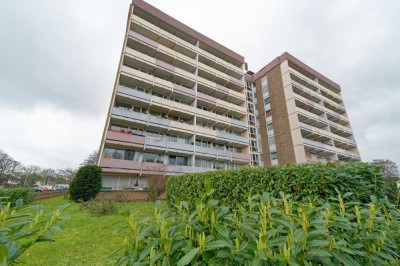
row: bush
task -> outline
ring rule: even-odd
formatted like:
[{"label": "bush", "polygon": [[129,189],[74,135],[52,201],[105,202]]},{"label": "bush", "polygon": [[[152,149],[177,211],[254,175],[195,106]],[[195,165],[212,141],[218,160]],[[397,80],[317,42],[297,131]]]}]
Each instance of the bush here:
[{"label": "bush", "polygon": [[149,195],[148,200],[155,201],[161,194],[161,193],[165,192],[167,180],[168,178],[165,176],[155,176],[149,178]]},{"label": "bush", "polygon": [[71,199],[77,202],[80,201],[87,201],[95,198],[100,191],[102,186],[101,175],[102,171],[100,167],[95,165],[88,165],[80,167],[75,177],[71,182],[69,191]]},{"label": "bush", "polygon": [[14,187],[16,188],[12,188],[4,189],[0,190],[0,197],[6,197],[8,198],[3,201],[10,202],[11,206],[15,206],[15,204],[18,199],[22,199],[24,203],[28,203],[32,201],[35,197],[36,193],[31,189],[22,187]]},{"label": "bush", "polygon": [[18,207],[12,208],[10,202],[6,205],[0,203],[0,223],[1,227],[0,234],[0,265],[14,265],[14,263],[18,263],[17,259],[21,255],[31,246],[38,242],[51,241],[50,237],[55,233],[61,231],[61,228],[56,224],[57,220],[62,219],[61,215],[61,211],[65,209],[68,205],[64,205],[54,212],[44,213],[43,206],[39,205],[27,207],[21,207],[22,200],[17,200],[15,205]]},{"label": "bush", "polygon": [[278,197],[280,192],[293,195],[294,199],[300,199],[311,196],[312,197],[316,196],[326,198],[336,195],[338,191],[343,194],[347,192],[352,192],[351,200],[357,200],[363,202],[367,202],[371,194],[381,198],[389,193],[394,195],[393,191],[388,191],[388,186],[385,185],[385,181],[378,169],[373,166],[363,163],[349,163],[347,164],[312,164],[288,165],[268,167],[246,168],[231,170],[223,170],[169,177],[166,190],[169,206],[173,203],[175,198],[185,201],[198,197],[200,192],[204,190],[204,179],[210,178],[212,187],[215,191],[214,198],[220,200],[223,204],[234,207],[238,204],[246,201],[246,193],[259,194],[257,193],[269,192],[273,197]]},{"label": "bush", "polygon": [[137,221],[134,213],[127,211],[123,213],[128,222],[118,230],[125,236],[122,254],[117,261],[117,265],[293,265],[400,265],[400,214],[397,208],[387,200],[378,201],[373,195],[369,204],[349,201],[353,194],[337,195],[326,200],[316,198],[302,201],[296,201],[282,193],[279,198],[271,197],[267,192],[260,196],[247,196],[247,207],[240,206],[235,210],[220,205],[219,201],[212,198],[212,190],[192,202],[181,201],[171,210],[162,212],[158,205],[154,217]]},{"label": "bush", "polygon": [[86,202],[82,202],[82,206],[88,209],[91,213],[99,216],[101,215],[114,214],[118,212],[118,209],[114,203],[111,199],[105,199],[101,200],[90,200]]}]

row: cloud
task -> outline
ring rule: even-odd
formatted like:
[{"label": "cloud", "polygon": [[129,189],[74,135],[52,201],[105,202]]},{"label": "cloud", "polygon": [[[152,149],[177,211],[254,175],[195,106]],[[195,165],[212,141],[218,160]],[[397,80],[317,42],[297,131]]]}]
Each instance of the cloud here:
[{"label": "cloud", "polygon": [[[0,147],[25,164],[38,164],[44,167],[76,167],[84,157],[99,145],[120,55],[130,1],[60,1],[41,0],[37,1],[4,1],[0,10],[0,30],[1,34],[0,51]],[[397,138],[400,122],[398,73],[400,73],[400,33],[399,2],[353,1],[269,1],[253,0],[244,2],[208,0],[187,2],[182,0],[149,0],[148,2],[204,34],[244,56],[252,71],[257,71],[280,54],[287,51],[341,85],[344,99],[362,158],[369,161],[375,158],[386,158],[394,160],[400,165],[400,143]]]}]

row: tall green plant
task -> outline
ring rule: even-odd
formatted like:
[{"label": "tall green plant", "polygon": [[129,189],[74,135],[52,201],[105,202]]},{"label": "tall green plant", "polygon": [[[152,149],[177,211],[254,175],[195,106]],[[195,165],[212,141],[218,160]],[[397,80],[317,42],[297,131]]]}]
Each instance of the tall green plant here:
[{"label": "tall green plant", "polygon": [[336,196],[326,200],[317,198],[298,201],[281,192],[278,199],[267,193],[257,196],[247,195],[246,203],[233,211],[213,198],[215,191],[211,190],[191,202],[181,201],[173,205],[173,210],[161,211],[159,204],[156,208],[154,216],[137,222],[134,214],[127,211],[123,213],[127,223],[117,230],[125,236],[121,254],[116,265],[293,265],[400,265],[400,212],[387,200],[379,201],[372,195],[369,203],[362,203],[348,200],[352,197],[351,193]]},{"label": "tall green plant", "polygon": [[72,181],[70,185],[69,191],[71,199],[77,202],[80,201],[88,201],[94,199],[100,191],[102,186],[101,175],[102,171],[101,167],[94,165],[87,165],[79,168],[79,169],[75,177]]},{"label": "tall green plant", "polygon": [[49,238],[53,235],[53,233],[61,231],[61,228],[56,224],[57,220],[62,219],[61,215],[61,211],[65,209],[68,205],[63,205],[56,211],[45,214],[43,208],[43,206],[39,205],[28,207],[22,207],[22,200],[17,200],[15,208],[11,207],[11,203],[6,204],[0,204],[0,265],[4,266],[8,265],[12,265],[17,262],[18,257],[30,247],[38,242],[49,241],[53,241]]},{"label": "tall green plant", "polygon": [[6,199],[2,202],[10,202],[12,207],[13,207],[18,199],[22,199],[24,203],[28,203],[32,201],[34,198],[36,194],[33,190],[29,188],[20,187],[16,187],[14,188],[9,188],[0,190],[0,197],[4,197]]},{"label": "tall green plant", "polygon": [[326,199],[337,194],[336,190],[343,194],[347,192],[352,192],[351,199],[363,202],[368,202],[371,194],[381,198],[387,195],[393,200],[395,194],[393,188],[388,187],[384,179],[376,167],[363,163],[349,163],[347,164],[312,164],[288,165],[268,167],[246,168],[231,170],[223,170],[169,177],[166,190],[169,205],[173,204],[173,199],[177,198],[183,201],[187,201],[200,196],[200,192],[204,190],[204,179],[210,178],[212,188],[215,190],[213,198],[220,200],[224,204],[233,208],[247,200],[245,196],[247,192],[258,193],[268,192],[275,197],[279,197],[280,192],[293,195],[294,199],[318,196]]}]

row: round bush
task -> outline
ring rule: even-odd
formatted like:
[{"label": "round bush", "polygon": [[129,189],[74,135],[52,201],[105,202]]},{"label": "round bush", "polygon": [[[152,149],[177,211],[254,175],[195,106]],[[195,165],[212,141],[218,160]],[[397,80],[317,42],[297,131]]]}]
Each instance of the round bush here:
[{"label": "round bush", "polygon": [[80,168],[77,173],[75,178],[71,182],[69,191],[71,199],[75,201],[87,201],[95,198],[100,191],[102,187],[101,175],[102,171],[100,167],[95,165],[88,165]]}]

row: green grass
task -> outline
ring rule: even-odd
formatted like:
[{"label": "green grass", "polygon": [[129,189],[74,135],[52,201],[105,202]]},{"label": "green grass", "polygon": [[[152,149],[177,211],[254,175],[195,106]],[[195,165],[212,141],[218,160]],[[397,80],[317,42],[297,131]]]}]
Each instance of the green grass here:
[{"label": "green grass", "polygon": [[[81,209],[80,204],[72,202],[62,196],[54,198],[39,200],[32,204],[42,204],[45,208],[46,213],[53,210],[66,203],[72,204],[62,214],[70,218],[57,223],[63,227],[63,231],[53,236],[54,242],[44,242],[38,243],[29,249],[20,257],[19,261],[24,265],[113,265],[116,261],[116,256],[111,256],[114,251],[121,247],[123,237],[119,235],[114,235],[113,232],[119,225],[115,225],[115,223],[124,219],[120,214],[114,214],[102,216],[96,216],[90,213],[85,209]],[[139,219],[154,215],[154,202],[134,202],[132,203],[116,203],[120,210],[130,207],[134,211],[138,210],[137,217]]]}]

